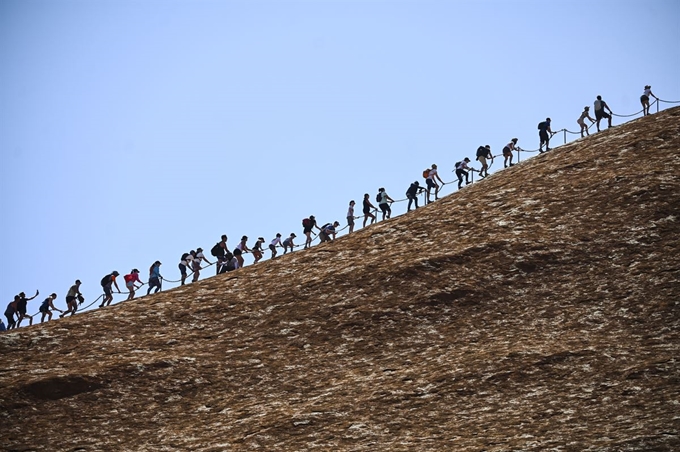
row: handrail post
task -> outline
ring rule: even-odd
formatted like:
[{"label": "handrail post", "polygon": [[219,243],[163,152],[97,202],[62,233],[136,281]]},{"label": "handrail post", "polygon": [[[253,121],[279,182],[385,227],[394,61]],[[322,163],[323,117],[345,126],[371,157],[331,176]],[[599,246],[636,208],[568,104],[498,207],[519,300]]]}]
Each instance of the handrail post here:
[{"label": "handrail post", "polygon": [[659,106],[660,102],[657,98],[656,101],[657,102],[655,102],[657,106],[657,114],[659,111]]},{"label": "handrail post", "polygon": [[521,150],[517,149],[517,161],[519,164],[520,160],[520,151]]},{"label": "handrail post", "polygon": [[567,133],[566,129],[563,129],[564,139],[564,144],[566,144],[566,139],[567,139],[566,137]]}]

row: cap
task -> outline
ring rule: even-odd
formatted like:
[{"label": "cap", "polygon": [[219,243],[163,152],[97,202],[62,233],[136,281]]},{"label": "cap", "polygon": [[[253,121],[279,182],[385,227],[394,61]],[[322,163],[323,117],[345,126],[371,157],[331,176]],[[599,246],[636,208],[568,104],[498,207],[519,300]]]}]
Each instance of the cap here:
[{"label": "cap", "polygon": [[76,280],[75,283],[77,285],[81,284],[81,281],[80,280]]},{"label": "cap", "polygon": [[467,156],[466,158],[465,156],[464,161],[469,162],[470,162],[470,160]]},{"label": "cap", "polygon": [[196,252],[202,252],[203,250],[203,249],[199,247],[200,248],[197,248]]},{"label": "cap", "polygon": [[645,89],[650,89],[651,87],[651,85],[645,85]]},{"label": "cap", "polygon": [[585,110],[589,110],[589,106],[585,106],[584,109]]},{"label": "cap", "polygon": [[518,139],[519,138],[512,138],[512,140],[511,141],[515,143],[517,143]]},{"label": "cap", "polygon": [[282,234],[278,233],[277,232],[276,237],[281,237],[281,235]]},{"label": "cap", "polygon": [[132,273],[139,273],[139,270],[135,268],[135,269],[132,270]]},{"label": "cap", "polygon": [[490,149],[490,145],[486,144],[488,145],[485,145],[485,148]]},{"label": "cap", "polygon": [[290,236],[294,238],[296,237],[296,234],[295,233],[291,233]]},{"label": "cap", "polygon": [[335,221],[334,224],[334,226],[338,226],[341,224],[337,221]]},{"label": "cap", "polygon": [[315,219],[314,215],[310,215],[309,218],[311,219]]},{"label": "cap", "polygon": [[56,299],[57,298],[57,294],[56,293],[52,293],[51,296],[51,297]]},{"label": "cap", "polygon": [[259,236],[258,241],[264,241],[266,240],[262,237],[260,237]]},{"label": "cap", "polygon": [[432,164],[432,168],[437,168],[437,165],[436,164]]},{"label": "cap", "polygon": [[118,272],[114,270],[112,273],[114,276],[119,276],[119,273]]}]

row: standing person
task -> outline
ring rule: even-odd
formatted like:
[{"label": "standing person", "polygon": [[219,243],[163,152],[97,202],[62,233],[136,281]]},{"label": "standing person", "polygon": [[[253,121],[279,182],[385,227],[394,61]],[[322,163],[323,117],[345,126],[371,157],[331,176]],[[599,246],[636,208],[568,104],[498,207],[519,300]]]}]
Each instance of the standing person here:
[{"label": "standing person", "polygon": [[270,242],[269,248],[271,252],[272,253],[271,258],[272,259],[276,258],[277,252],[276,247],[278,246],[283,247],[281,239],[281,234],[277,233],[275,238]]},{"label": "standing person", "polygon": [[[235,247],[234,254],[239,260],[240,267],[244,267],[244,259],[241,254],[245,253],[252,252],[252,250],[248,248],[247,243],[248,237],[246,236],[242,236],[241,240],[237,246]],[[240,252],[236,253],[237,249]]]},{"label": "standing person", "polygon": [[205,257],[203,253],[203,249],[199,247],[196,251],[193,257],[192,265],[193,275],[192,282],[197,282],[200,276],[201,264],[204,261],[210,265],[213,265]]},{"label": "standing person", "polygon": [[82,295],[79,289],[81,282],[80,280],[76,280],[74,284],[70,287],[68,291],[65,299],[67,304],[67,311],[61,311],[60,319],[70,312],[72,316],[76,311],[78,306],[77,300],[79,297],[82,298]]},{"label": "standing person", "polygon": [[370,194],[366,193],[363,200],[363,212],[364,214],[363,227],[366,227],[366,223],[369,217],[371,218],[370,224],[373,224],[377,218],[371,212],[372,209],[376,209],[370,201]]},{"label": "standing person", "polygon": [[549,141],[553,133],[550,126],[552,120],[548,117],[546,120],[538,124],[539,135],[540,141],[539,152],[543,154],[543,145],[545,144],[546,149],[545,150],[546,152],[550,150],[549,145]]},{"label": "standing person", "polygon": [[[131,273],[124,276],[124,280],[127,288],[129,292],[129,295],[126,301],[132,300],[135,296],[135,292],[137,289],[142,287],[143,283],[139,277],[139,270],[135,268],[136,269],[132,269]],[[138,282],[140,285],[138,287],[134,284]]]},{"label": "standing person", "polygon": [[[612,127],[612,111],[607,104],[600,95],[598,95],[594,104],[596,123],[597,131],[600,132],[600,123],[601,119],[606,118],[608,121],[608,128]],[[609,110],[608,114],[605,110]]]},{"label": "standing person", "polygon": [[263,257],[262,250],[262,246],[265,241],[265,239],[261,237],[259,237],[251,251],[254,257],[254,264],[258,263],[262,258]]},{"label": "standing person", "polygon": [[426,195],[426,205],[433,201],[430,200],[430,193],[433,187],[435,191],[434,194],[437,201],[438,197],[438,192],[440,187],[437,183],[437,179],[443,185],[445,184],[438,174],[437,169],[437,164],[432,164],[432,165],[427,174],[426,181],[427,188]]},{"label": "standing person", "polygon": [[322,227],[319,235],[321,243],[329,241],[334,241],[336,237],[336,229],[340,224],[337,220],[333,223],[328,223],[323,226]]},{"label": "standing person", "polygon": [[16,307],[19,301],[19,295],[15,295],[13,300],[8,304],[4,314],[8,321],[7,326],[7,331],[16,327],[16,322],[15,318],[16,311]]},{"label": "standing person", "polygon": [[221,241],[216,243],[211,250],[211,254],[216,258],[216,274],[219,274],[221,265],[224,261],[226,252],[228,251],[227,246],[227,241],[228,239],[226,234],[221,235]]},{"label": "standing person", "polygon": [[112,286],[115,285],[117,292],[121,293],[116,281],[116,277],[120,275],[116,270],[102,278],[101,285],[104,291],[104,297],[103,302],[98,306],[101,308],[110,305],[113,299],[112,290]]},{"label": "standing person", "polygon": [[355,202],[356,201],[352,200],[349,202],[349,206],[346,218],[349,228],[349,233],[352,233],[354,228],[354,210]]},{"label": "standing person", "polygon": [[410,185],[406,192],[406,196],[408,200],[407,212],[411,211],[411,206],[414,201],[415,203],[415,208],[418,209],[418,201],[417,197],[421,192],[425,190],[424,188],[420,186],[418,181],[416,181]]},{"label": "standing person", "polygon": [[583,111],[577,121],[580,127],[580,131],[581,137],[584,137],[584,130],[587,136],[588,135],[589,135],[588,127],[585,123],[585,119],[589,119],[591,122],[591,126],[595,121],[596,120],[589,116],[589,106],[585,106]]},{"label": "standing person", "polygon": [[292,253],[295,246],[293,241],[296,236],[294,233],[291,233],[289,237],[284,240],[282,244],[284,249],[284,253],[285,255],[289,247]]},{"label": "standing person", "polygon": [[478,171],[473,168],[467,165],[470,163],[470,159],[466,157],[461,161],[456,163],[455,168],[456,175],[458,179],[458,189],[462,188],[463,177],[464,177],[467,185],[470,183],[469,178],[469,171]]},{"label": "standing person", "polygon": [[162,277],[160,271],[161,262],[157,260],[150,266],[149,273],[149,286],[147,291],[147,295],[149,295],[152,289],[156,288],[154,293],[158,293],[162,288]]},{"label": "standing person", "polygon": [[27,305],[28,301],[35,299],[39,295],[39,291],[36,289],[36,294],[32,297],[27,299],[25,293],[23,292],[20,293],[18,302],[16,306],[17,315],[18,317],[16,327],[19,327],[23,319],[27,317],[29,320],[29,326],[32,325],[32,316],[27,314]]},{"label": "standing person", "polygon": [[645,85],[643,93],[640,98],[641,103],[643,108],[643,116],[649,115],[649,107],[650,109],[649,96],[654,97],[658,101],[659,99],[652,93],[651,89],[651,85]]},{"label": "standing person", "polygon": [[487,159],[493,159],[490,148],[490,145],[486,145],[484,146],[480,146],[477,150],[476,155],[476,159],[480,162],[482,166],[479,172],[480,178],[488,177],[488,168]]},{"label": "standing person", "polygon": [[193,260],[195,253],[193,250],[188,253],[183,253],[178,267],[181,274],[181,278],[180,282],[183,286],[187,277],[187,270],[190,266],[190,264]]},{"label": "standing person", "polygon": [[389,203],[395,202],[386,192],[384,188],[380,187],[378,195],[379,201],[378,200],[379,206],[382,212],[382,220],[389,219],[391,216],[391,208]]},{"label": "standing person", "polygon": [[510,167],[515,165],[512,163],[513,155],[513,151],[516,149],[516,145],[518,141],[518,138],[513,138],[508,144],[503,147],[502,153],[504,157],[504,168],[508,168],[508,162]]},{"label": "standing person", "polygon": [[42,314],[40,323],[44,323],[43,322],[47,314],[49,322],[52,318],[52,312],[50,311],[56,310],[63,313],[63,311],[55,307],[53,303],[57,297],[57,293],[53,293],[43,301],[38,311]]},{"label": "standing person", "polygon": [[[310,248],[312,241],[311,234],[315,226],[319,230],[321,229],[318,227],[314,216],[310,215],[309,217],[302,220],[303,230],[304,235],[305,233],[306,239],[304,249]],[[285,250],[284,253],[285,255]]]}]

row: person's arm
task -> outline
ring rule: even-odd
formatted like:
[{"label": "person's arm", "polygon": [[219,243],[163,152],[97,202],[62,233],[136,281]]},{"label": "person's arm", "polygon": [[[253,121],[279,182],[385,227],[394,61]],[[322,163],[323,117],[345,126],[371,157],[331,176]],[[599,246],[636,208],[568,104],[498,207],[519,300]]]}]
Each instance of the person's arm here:
[{"label": "person's arm", "polygon": [[439,181],[443,186],[445,184],[443,180],[441,178],[438,173],[436,174],[435,175],[435,176]]},{"label": "person's arm", "polygon": [[650,96],[654,97],[656,100],[659,100],[658,97],[655,96],[651,91],[650,89]]},{"label": "person's arm", "polygon": [[60,309],[55,307],[53,303],[53,301],[50,297],[50,301],[49,303],[50,307],[52,310],[56,310],[63,313],[63,310]]},{"label": "person's arm", "polygon": [[27,298],[26,301],[29,301],[34,299],[39,295],[39,291],[37,290],[36,289],[36,294],[32,297],[31,298]]},{"label": "person's arm", "polygon": [[394,201],[390,196],[386,194],[386,199],[390,202],[394,202]]},{"label": "person's arm", "polygon": [[114,284],[116,288],[119,293],[121,292],[119,288],[116,280],[114,278],[113,280],[113,284]]}]

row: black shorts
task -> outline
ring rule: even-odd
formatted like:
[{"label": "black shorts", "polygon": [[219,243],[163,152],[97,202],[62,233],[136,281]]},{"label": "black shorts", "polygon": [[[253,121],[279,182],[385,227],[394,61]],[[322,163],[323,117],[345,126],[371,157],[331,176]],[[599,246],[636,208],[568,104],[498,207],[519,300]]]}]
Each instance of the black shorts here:
[{"label": "black shorts", "polygon": [[49,311],[49,306],[43,306],[41,305],[40,309],[39,307],[39,312],[44,313],[48,313]]},{"label": "black shorts", "polygon": [[353,226],[354,224],[354,217],[352,216],[348,217],[347,218],[347,222],[349,226]]},{"label": "black shorts", "polygon": [[643,95],[640,97],[640,101],[643,103],[645,103],[649,102],[649,97],[645,95]]},{"label": "black shorts", "polygon": [[436,188],[436,186],[435,182],[431,179],[427,178],[429,179],[426,179],[426,184],[429,190],[431,188]]},{"label": "black shorts", "polygon": [[386,212],[391,211],[389,204],[385,203],[381,204],[378,205],[383,213],[388,213]]},{"label": "black shorts", "polygon": [[512,152],[509,147],[505,146],[502,151],[504,157],[510,157],[512,156]]},{"label": "black shorts", "polygon": [[274,251],[275,253],[276,249],[275,245],[271,244],[270,243],[269,248],[273,253]]},{"label": "black shorts", "polygon": [[179,269],[182,276],[187,276],[187,267],[185,264],[181,263],[178,266]]},{"label": "black shorts", "polygon": [[609,119],[612,117],[602,109],[603,110],[595,110],[595,116],[597,120],[602,119]]},{"label": "black shorts", "polygon": [[363,210],[364,215],[370,215],[370,208],[366,207]]},{"label": "black shorts", "polygon": [[312,232],[313,227],[308,227],[303,228],[303,234],[307,234]]},{"label": "black shorts", "polygon": [[149,285],[149,288],[156,287],[161,287],[160,279],[157,277],[150,277],[148,285]]},{"label": "black shorts", "polygon": [[549,140],[549,136],[547,132],[548,131],[540,131],[539,134],[539,138],[540,136],[541,143],[550,141]]},{"label": "black shorts", "polygon": [[76,300],[76,297],[74,296],[68,296],[67,295],[66,300],[67,305]]}]

